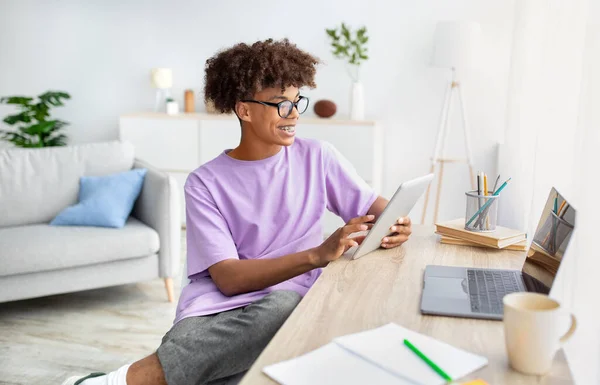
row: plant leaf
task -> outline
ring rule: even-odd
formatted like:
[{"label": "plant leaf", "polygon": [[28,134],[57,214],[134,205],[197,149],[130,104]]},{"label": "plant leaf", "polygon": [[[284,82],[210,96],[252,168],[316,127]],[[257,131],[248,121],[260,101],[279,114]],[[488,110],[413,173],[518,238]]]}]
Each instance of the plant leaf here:
[{"label": "plant leaf", "polygon": [[60,106],[64,105],[61,100],[62,99],[70,99],[70,95],[68,93],[60,91],[49,91],[45,93],[38,96],[38,97],[42,103],[46,104],[50,104],[54,106]]},{"label": "plant leaf", "polygon": [[49,111],[50,107],[44,103],[40,102],[32,106],[32,108],[34,111],[34,116],[36,120],[41,122],[46,120],[46,118],[50,116]]},{"label": "plant leaf", "polygon": [[43,133],[48,133],[54,130],[54,127],[56,123],[56,121],[44,121],[37,124],[27,127],[21,129],[22,132],[31,135],[39,135]]},{"label": "plant leaf", "polygon": [[350,32],[345,23],[342,23],[341,28],[341,33],[347,40],[351,40],[350,33]]},{"label": "plant leaf", "polygon": [[8,141],[14,144],[19,147],[34,147],[34,143],[31,140],[31,139],[23,135],[13,132],[8,132],[4,131],[3,134],[3,139]]},{"label": "plant leaf", "polygon": [[44,93],[37,97],[43,100],[51,98],[56,98],[69,99],[71,98],[69,94],[65,92],[61,91],[48,91]]},{"label": "plant leaf", "polygon": [[69,123],[61,120],[55,120],[56,123],[54,129],[55,131],[59,130],[64,127],[69,125]]},{"label": "plant leaf", "polygon": [[65,146],[66,144],[66,139],[67,139],[66,135],[60,134],[48,139],[43,141],[43,145],[46,147],[59,146]]},{"label": "plant leaf", "polygon": [[41,133],[50,133],[56,130],[56,123],[58,123],[54,120],[50,121],[47,121],[39,123]]},{"label": "plant leaf", "polygon": [[13,97],[4,97],[0,98],[0,103],[11,104],[26,106],[34,99],[30,97],[15,96],[11,96]]},{"label": "plant leaf", "polygon": [[30,123],[31,122],[31,118],[28,111],[24,111],[18,114],[6,116],[3,120],[4,122],[10,125],[13,125],[20,122],[26,123]]}]

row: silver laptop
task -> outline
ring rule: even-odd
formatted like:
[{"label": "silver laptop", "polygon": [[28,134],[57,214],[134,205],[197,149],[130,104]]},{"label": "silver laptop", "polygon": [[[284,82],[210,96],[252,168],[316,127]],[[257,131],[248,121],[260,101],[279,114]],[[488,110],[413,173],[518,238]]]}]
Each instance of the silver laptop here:
[{"label": "silver laptop", "polygon": [[576,213],[574,208],[553,188],[550,193],[521,270],[482,269],[478,268],[458,267],[428,265],[425,270],[421,307],[421,313],[426,314],[502,320],[503,315],[502,297],[513,292],[528,292],[549,293],[574,230]]}]

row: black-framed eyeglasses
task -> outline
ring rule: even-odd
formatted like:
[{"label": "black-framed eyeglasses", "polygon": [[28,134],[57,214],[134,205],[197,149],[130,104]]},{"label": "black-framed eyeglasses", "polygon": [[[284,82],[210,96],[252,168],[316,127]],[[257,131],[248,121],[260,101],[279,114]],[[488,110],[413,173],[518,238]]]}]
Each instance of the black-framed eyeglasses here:
[{"label": "black-framed eyeglasses", "polygon": [[261,104],[266,106],[277,107],[279,116],[282,118],[287,118],[292,112],[295,106],[299,114],[303,113],[307,110],[309,103],[309,99],[303,96],[299,96],[298,101],[294,102],[287,100],[282,101],[278,103],[264,102],[262,101],[246,99],[247,100],[240,100],[243,102],[249,102],[254,103]]}]

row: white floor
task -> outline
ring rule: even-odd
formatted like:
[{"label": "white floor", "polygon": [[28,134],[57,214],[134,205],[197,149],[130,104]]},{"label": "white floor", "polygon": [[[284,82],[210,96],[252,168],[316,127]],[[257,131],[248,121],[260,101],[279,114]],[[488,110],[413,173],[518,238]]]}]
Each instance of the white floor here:
[{"label": "white floor", "polygon": [[[0,384],[44,385],[59,384],[69,375],[99,371],[111,371],[122,365],[140,359],[156,350],[162,337],[169,329],[174,318],[176,303],[168,303],[163,281],[157,279],[148,282],[0,304]],[[175,280],[175,293],[179,294],[179,276]]]}]

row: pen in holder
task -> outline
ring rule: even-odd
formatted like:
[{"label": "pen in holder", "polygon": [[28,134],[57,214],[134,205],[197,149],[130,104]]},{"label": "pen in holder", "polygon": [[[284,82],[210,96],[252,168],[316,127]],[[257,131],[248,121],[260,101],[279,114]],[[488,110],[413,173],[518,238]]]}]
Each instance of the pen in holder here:
[{"label": "pen in holder", "polygon": [[495,231],[497,222],[498,199],[498,195],[492,195],[491,191],[488,196],[482,195],[478,195],[476,191],[465,192],[466,198],[466,221],[476,216],[474,221],[466,222],[465,227],[466,230],[477,232],[491,232]]},{"label": "pen in holder", "polygon": [[571,233],[574,227],[573,225],[569,223],[564,219],[556,215],[554,211],[550,211],[550,214],[539,231],[536,232],[533,242],[551,255],[554,256],[565,240]]}]

